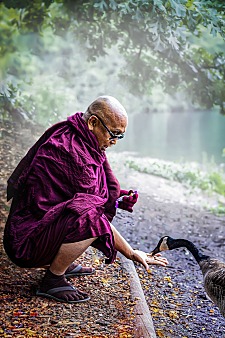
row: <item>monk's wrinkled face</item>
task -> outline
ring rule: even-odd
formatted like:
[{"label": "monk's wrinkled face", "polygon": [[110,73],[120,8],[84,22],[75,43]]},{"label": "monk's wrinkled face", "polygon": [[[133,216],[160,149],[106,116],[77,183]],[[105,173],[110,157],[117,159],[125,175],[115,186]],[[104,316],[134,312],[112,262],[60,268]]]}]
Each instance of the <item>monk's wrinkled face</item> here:
[{"label": "monk's wrinkled face", "polygon": [[89,118],[88,122],[88,126],[90,130],[94,133],[98,141],[100,149],[104,151],[109,147],[116,144],[118,140],[122,139],[124,135],[127,125],[127,117],[123,115],[113,115],[113,117],[107,118],[101,117],[96,113]]}]

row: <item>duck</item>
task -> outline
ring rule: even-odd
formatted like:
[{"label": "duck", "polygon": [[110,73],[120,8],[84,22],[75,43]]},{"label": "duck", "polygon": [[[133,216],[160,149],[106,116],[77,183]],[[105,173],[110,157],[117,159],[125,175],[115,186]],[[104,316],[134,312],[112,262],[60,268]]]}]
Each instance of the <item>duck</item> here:
[{"label": "duck", "polygon": [[207,295],[211,300],[219,309],[223,317],[225,318],[225,263],[219,260],[203,254],[200,251],[192,242],[186,239],[175,239],[169,236],[163,236],[159,241],[157,245],[153,251],[149,254],[153,256],[158,253],[162,251],[171,250],[178,248],[183,247],[187,248],[194,257],[198,264],[202,272],[204,285],[205,290]]}]

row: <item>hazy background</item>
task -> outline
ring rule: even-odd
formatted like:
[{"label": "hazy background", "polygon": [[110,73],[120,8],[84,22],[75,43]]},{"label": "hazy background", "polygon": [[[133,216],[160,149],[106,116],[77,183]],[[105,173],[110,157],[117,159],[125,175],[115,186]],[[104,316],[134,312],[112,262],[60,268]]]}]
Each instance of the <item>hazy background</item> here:
[{"label": "hazy background", "polygon": [[[169,94],[157,83],[151,88],[151,92],[142,94],[135,92],[135,81],[138,85],[142,78],[137,78],[134,82],[132,91],[121,78],[121,73],[129,75],[128,65],[117,45],[106,48],[106,54],[90,60],[85,44],[81,44],[78,39],[74,38],[74,33],[65,29],[58,34],[48,26],[42,29],[41,35],[37,32],[30,31],[25,34],[13,34],[10,43],[17,47],[11,52],[7,52],[1,59],[0,67],[2,76],[1,88],[4,93],[14,100],[15,105],[22,106],[28,117],[36,123],[40,124],[44,130],[52,124],[78,111],[84,111],[90,103],[98,96],[103,94],[115,96],[125,107],[129,116],[129,124],[124,141],[119,141],[113,151],[128,151],[135,152],[139,155],[174,161],[184,160],[201,162],[206,160],[218,163],[223,162],[222,152],[225,145],[225,116],[220,114],[218,105],[210,109],[192,104],[191,98],[184,94],[178,83],[176,91]],[[209,52],[216,51],[225,52],[224,41],[218,36],[211,36],[206,28],[202,27],[204,34],[195,43],[197,47],[205,47]],[[1,24],[6,22],[6,12],[1,6]],[[144,75],[150,78],[155,74],[150,72]],[[1,110],[1,117],[7,116],[7,113]],[[7,69],[7,76],[4,74]]]}]

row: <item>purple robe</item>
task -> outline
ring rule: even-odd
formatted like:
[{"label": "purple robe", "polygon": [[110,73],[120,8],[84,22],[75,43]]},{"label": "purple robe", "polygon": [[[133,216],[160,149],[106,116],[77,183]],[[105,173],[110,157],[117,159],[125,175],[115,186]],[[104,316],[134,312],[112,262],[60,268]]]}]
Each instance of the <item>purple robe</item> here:
[{"label": "purple robe", "polygon": [[39,267],[51,263],[63,243],[71,243],[80,241],[90,238],[99,237],[93,242],[92,246],[102,251],[107,257],[106,263],[112,263],[116,256],[113,236],[109,222],[115,214],[115,201],[120,195],[120,186],[111,169],[104,152],[100,150],[95,136],[89,129],[82,117],[82,113],[77,113],[63,122],[56,124],[46,131],[20,162],[9,179],[7,193],[8,199],[13,199],[4,234],[4,245],[6,253],[15,264],[22,267]]}]

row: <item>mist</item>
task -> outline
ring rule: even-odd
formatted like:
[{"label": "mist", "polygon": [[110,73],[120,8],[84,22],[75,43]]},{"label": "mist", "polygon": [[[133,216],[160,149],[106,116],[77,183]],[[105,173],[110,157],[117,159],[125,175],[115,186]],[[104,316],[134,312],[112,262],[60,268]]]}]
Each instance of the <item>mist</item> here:
[{"label": "mist", "polygon": [[[34,34],[20,38],[20,54],[14,55],[10,63],[16,62],[21,64],[23,75],[28,81],[19,81],[21,89],[16,95],[22,97],[25,109],[34,121],[41,125],[41,132],[54,123],[64,119],[78,111],[85,111],[88,105],[97,97],[101,95],[111,95],[117,98],[124,106],[128,112],[129,122],[125,139],[119,142],[111,151],[127,151],[135,153],[140,156],[157,158],[174,161],[194,161],[201,162],[206,159],[217,163],[222,163],[222,151],[224,146],[225,124],[224,117],[220,115],[216,109],[205,111],[201,109],[195,109],[182,92],[176,92],[172,95],[167,94],[158,84],[154,87],[149,95],[136,95],[130,91],[129,86],[120,78],[121,72],[126,73],[126,62],[116,46],[108,50],[106,56],[101,56],[93,60],[89,60],[85,48],[75,41],[72,34],[68,33],[61,37],[53,34],[51,30],[47,30],[42,38]],[[18,77],[11,75],[11,82],[16,86],[18,82]],[[31,51],[29,47],[32,40]]]}]

